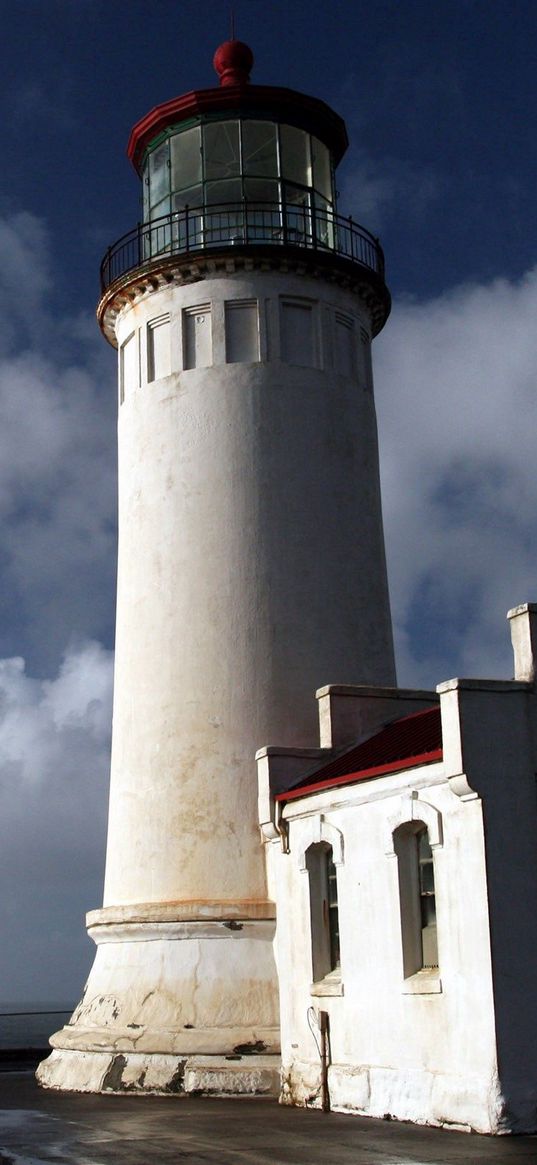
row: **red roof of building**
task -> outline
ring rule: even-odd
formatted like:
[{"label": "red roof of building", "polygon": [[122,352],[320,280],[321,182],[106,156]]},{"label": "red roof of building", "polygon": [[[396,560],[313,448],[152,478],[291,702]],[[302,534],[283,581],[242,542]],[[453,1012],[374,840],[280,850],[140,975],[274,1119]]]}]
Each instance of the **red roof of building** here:
[{"label": "red roof of building", "polygon": [[347,148],[348,140],[344,122],[325,102],[287,88],[253,85],[234,84],[187,93],[160,105],[153,109],[132,128],[126,153],[139,174],[146,149],[160,134],[188,120],[214,116],[226,112],[231,116],[266,117],[304,129],[322,140],[330,150],[336,166]]},{"label": "red roof of building", "polygon": [[277,795],[276,800],[283,801],[294,799],[325,788],[359,781],[442,759],[442,741],[440,708],[438,704],[424,710],[410,714],[389,723],[371,737],[316,769],[311,771],[290,789]]}]

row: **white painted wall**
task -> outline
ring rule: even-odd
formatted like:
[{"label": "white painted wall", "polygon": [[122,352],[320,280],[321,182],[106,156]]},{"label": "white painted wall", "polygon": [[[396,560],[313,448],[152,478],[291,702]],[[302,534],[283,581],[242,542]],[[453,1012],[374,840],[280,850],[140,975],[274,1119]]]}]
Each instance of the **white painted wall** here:
[{"label": "white painted wall", "polygon": [[[359,329],[368,325],[366,311],[357,297],[310,278],[257,273],[209,280],[152,294],[122,314],[117,331],[120,346],[136,331],[140,346],[141,383],[128,384],[119,411],[120,532],[112,779],[105,904],[196,899],[264,898],[266,890],[257,829],[254,752],[268,738],[308,744],[316,730],[310,692],[329,678],[380,683],[393,681],[393,660],[379,497],[377,445],[373,399],[367,388]],[[259,301],[261,361],[225,363],[224,309],[227,301]],[[314,330],[313,367],[279,360],[279,296],[284,305],[302,304]],[[146,383],[147,324],[169,314],[173,373],[162,381]],[[333,373],[334,312],[344,310],[355,325],[358,379]],[[193,350],[181,330],[191,328],[195,307],[210,304],[202,326],[212,330],[212,366],[182,371]],[[209,358],[206,343],[201,350],[202,365]]]},{"label": "white painted wall", "polygon": [[[121,311],[117,321],[120,373],[119,404],[119,554],[112,764],[104,908],[90,916],[90,932],[99,944],[95,964],[72,1024],[54,1037],[55,1053],[39,1072],[43,1084],[93,1090],[109,1086],[174,1088],[178,1056],[212,1056],[216,1091],[274,1087],[274,1063],[263,1076],[252,1072],[248,1049],[275,1054],[279,1045],[277,980],[272,945],[275,909],[269,898],[257,819],[256,748],[270,738],[307,744],[317,734],[310,690],[335,677],[343,682],[394,683],[394,666],[380,505],[376,424],[369,368],[370,320],[362,299],[320,278],[259,271],[207,278],[146,293]],[[335,336],[346,318],[345,353],[339,357]],[[257,305],[257,324],[248,310],[239,321],[235,303]],[[158,1072],[139,1060],[142,1055],[165,1058]],[[234,1060],[237,1047],[246,1049],[242,1075]]]},{"label": "white painted wall", "polygon": [[[386,855],[390,818],[398,823],[411,783],[432,774],[420,773],[379,779],[342,790],[322,793],[286,808],[285,815],[289,823],[290,854],[282,854],[275,842],[271,846],[276,872],[278,922],[277,939],[280,974],[284,1099],[302,1102],[319,1088],[319,1059],[307,1021],[307,1008],[313,1005],[329,1012],[332,1067],[329,1075],[332,1108],[411,1120],[463,1124],[488,1132],[491,1109],[496,1105],[494,1020],[480,801],[462,804],[445,783],[422,788],[419,796],[442,813],[445,844],[434,852],[440,953],[438,977],[423,973],[404,980],[396,857]],[[311,994],[308,876],[300,868],[300,855],[309,842],[314,814],[324,813],[328,822],[343,833],[345,861],[337,870],[341,941],[341,996]],[[442,779],[441,765],[434,765],[434,777]],[[414,813],[419,819],[419,800]]]},{"label": "white painted wall", "polygon": [[[323,791],[288,802],[282,809],[290,852],[284,852],[279,838],[266,843],[270,882],[277,905],[277,944],[282,1032],[283,1101],[320,1104],[320,1060],[308,1021],[308,1007],[329,1013],[331,1066],[328,1073],[331,1105],[336,1110],[468,1128],[487,1133],[534,1132],[537,1128],[537,1021],[535,1002],[537,966],[537,803],[534,768],[536,714],[534,685],[518,682],[456,680],[440,686],[444,761]],[[439,955],[439,972],[423,971],[404,979],[397,865],[391,841],[394,829],[407,819],[426,823],[434,853]],[[305,851],[312,842],[335,837],[344,857],[338,873],[342,973],[313,988],[308,875],[303,869]],[[372,692],[355,690],[354,702],[371,704]],[[336,689],[333,698],[352,703],[352,692]],[[270,755],[259,757],[261,787]],[[532,638],[516,627],[515,646]],[[321,728],[327,694],[320,693]],[[260,788],[260,805],[268,802]]]}]

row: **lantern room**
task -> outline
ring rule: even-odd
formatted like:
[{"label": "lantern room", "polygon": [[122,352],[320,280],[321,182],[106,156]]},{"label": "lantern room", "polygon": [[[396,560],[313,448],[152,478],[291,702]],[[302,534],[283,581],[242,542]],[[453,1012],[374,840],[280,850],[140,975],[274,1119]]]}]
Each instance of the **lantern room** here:
[{"label": "lantern room", "polygon": [[195,125],[173,126],[148,148],[142,168],[144,222],[183,210],[186,206],[210,208],[243,202],[258,206],[282,204],[299,212],[316,213],[320,220],[326,222],[328,214],[334,211],[335,199],[332,156],[329,149],[317,136],[293,124],[280,123],[273,118],[234,116],[225,113]]},{"label": "lantern room", "polygon": [[324,103],[287,89],[250,85],[249,78],[254,59],[250,49],[240,41],[229,41],[217,48],[213,63],[220,80],[220,88],[193,92],[157,108],[133,128],[128,152],[142,179],[144,223],[189,208],[209,208],[240,203],[295,206],[324,216],[335,211],[334,168],[347,146],[345,125]]},{"label": "lantern room", "polygon": [[[102,300],[98,318],[106,314],[110,294],[136,274],[163,271],[163,265],[228,257],[231,247],[237,262],[239,253],[273,263],[285,248],[287,260],[315,262],[316,266],[360,285],[372,302],[374,334],[382,327],[389,312],[390,298],[384,280],[384,257],[378,240],[358,223],[337,213],[335,171],[349,145],[344,120],[321,100],[287,88],[250,84],[253,56],[248,46],[234,39],[217,48],[213,63],[220,80],[220,86],[189,92],[154,108],[132,128],[127,153],[142,183],[142,221],[107,250],[101,269]],[[105,333],[111,338],[111,328],[104,322]]]}]

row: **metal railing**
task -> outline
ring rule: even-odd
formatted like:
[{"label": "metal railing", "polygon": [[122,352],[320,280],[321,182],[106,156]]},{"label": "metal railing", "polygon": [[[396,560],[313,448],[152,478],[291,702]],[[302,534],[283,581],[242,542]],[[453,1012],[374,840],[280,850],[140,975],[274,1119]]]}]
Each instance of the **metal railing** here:
[{"label": "metal railing", "polygon": [[305,249],[334,255],[358,264],[384,278],[384,256],[378,239],[352,220],[329,212],[295,204],[242,202],[215,206],[185,208],[149,222],[141,224],[123,236],[108,249],[101,265],[101,287],[103,294],[110,285],[131,271],[148,266],[168,256],[196,254],[212,249],[268,246]]}]

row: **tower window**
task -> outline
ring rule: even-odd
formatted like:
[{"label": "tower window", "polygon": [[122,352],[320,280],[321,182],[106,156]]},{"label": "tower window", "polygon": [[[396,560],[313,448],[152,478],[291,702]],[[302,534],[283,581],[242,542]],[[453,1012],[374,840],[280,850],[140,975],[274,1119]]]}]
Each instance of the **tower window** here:
[{"label": "tower window", "polygon": [[412,821],[401,826],[394,832],[394,847],[398,862],[399,893],[404,976],[408,978],[421,970],[438,967],[434,860],[427,828],[422,823]]},{"label": "tower window", "polygon": [[362,345],[365,385],[366,391],[373,392],[373,377],[372,368],[371,345],[370,338],[365,328],[361,327],[360,334]]},{"label": "tower window", "polygon": [[292,364],[313,367],[317,366],[313,304],[306,301],[285,299],[281,301],[280,337],[281,341],[281,359],[285,362]]},{"label": "tower window", "polygon": [[341,313],[335,312],[335,367],[338,372],[351,378],[355,373],[356,369],[355,348],[355,331],[353,319]]},{"label": "tower window", "polygon": [[211,309],[209,304],[186,309],[183,314],[183,333],[184,365],[185,369],[191,369],[210,366],[212,362]]},{"label": "tower window", "polygon": [[147,339],[148,381],[158,380],[169,375],[171,371],[170,332],[170,319],[168,314],[149,322],[147,329]]},{"label": "tower window", "polygon": [[257,301],[233,301],[225,303],[226,362],[230,363],[239,362],[259,362],[259,326]]},{"label": "tower window", "polygon": [[318,982],[340,967],[339,917],[338,904],[337,871],[334,863],[332,847],[322,842],[310,846],[306,854],[306,867],[309,879],[310,909],[313,981]]},{"label": "tower window", "polygon": [[123,404],[126,394],[131,390],[138,386],[138,368],[137,335],[134,331],[124,342],[121,346],[120,351],[120,367],[119,372],[120,404]]}]

